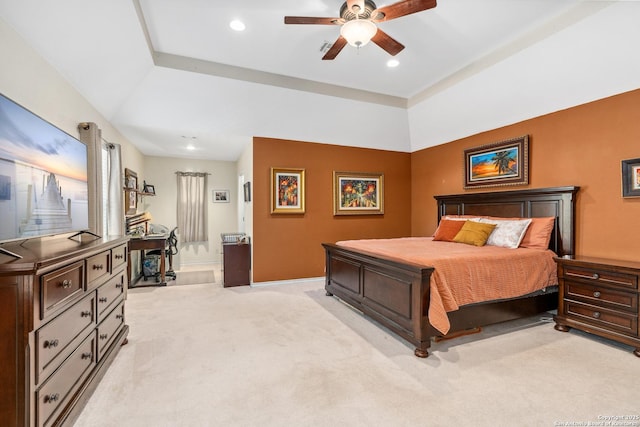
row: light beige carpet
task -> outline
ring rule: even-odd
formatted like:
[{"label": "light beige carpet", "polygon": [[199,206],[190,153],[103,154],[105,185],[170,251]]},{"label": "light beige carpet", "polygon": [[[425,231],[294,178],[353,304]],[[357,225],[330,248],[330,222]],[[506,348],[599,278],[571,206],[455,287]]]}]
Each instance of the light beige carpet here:
[{"label": "light beige carpet", "polygon": [[560,423],[593,423],[608,415],[640,415],[640,360],[631,353],[631,349],[578,332],[562,333],[554,330],[548,319],[533,318],[485,328],[481,334],[433,344],[429,359],[415,358],[412,346],[385,331],[338,300],[324,295],[322,281],[255,288],[246,287],[228,288],[212,284],[130,290],[126,310],[130,327],[129,344],[124,346],[76,423],[76,427],[208,426],[556,426]]}]

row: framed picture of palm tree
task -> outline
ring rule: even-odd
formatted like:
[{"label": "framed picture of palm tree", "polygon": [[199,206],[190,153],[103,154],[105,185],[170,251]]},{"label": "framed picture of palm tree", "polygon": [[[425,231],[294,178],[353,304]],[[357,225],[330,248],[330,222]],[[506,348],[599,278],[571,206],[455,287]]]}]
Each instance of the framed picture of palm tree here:
[{"label": "framed picture of palm tree", "polygon": [[528,185],[528,135],[522,136],[465,150],[464,155],[465,159],[464,188],[469,189],[481,187],[490,187],[520,185]]}]

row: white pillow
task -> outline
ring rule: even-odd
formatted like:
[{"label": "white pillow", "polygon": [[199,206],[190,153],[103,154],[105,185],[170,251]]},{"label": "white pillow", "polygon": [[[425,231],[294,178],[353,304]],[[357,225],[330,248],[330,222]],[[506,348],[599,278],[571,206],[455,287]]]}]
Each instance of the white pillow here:
[{"label": "white pillow", "polygon": [[532,219],[513,220],[499,220],[483,218],[479,218],[477,222],[492,224],[496,224],[496,227],[491,234],[485,244],[489,245],[510,248],[518,248],[518,247],[524,236],[528,227],[532,221]]}]

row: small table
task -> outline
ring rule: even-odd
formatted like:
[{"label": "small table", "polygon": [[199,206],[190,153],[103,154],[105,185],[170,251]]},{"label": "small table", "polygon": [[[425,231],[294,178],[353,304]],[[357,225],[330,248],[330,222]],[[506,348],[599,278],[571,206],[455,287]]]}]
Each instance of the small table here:
[{"label": "small table", "polygon": [[[165,261],[167,242],[167,235],[147,235],[142,237],[134,237],[130,239],[128,244],[129,260],[131,255],[131,251],[137,250],[141,252],[140,259],[140,267],[142,272],[145,250],[160,250],[160,282],[152,285],[140,285],[137,287],[146,286],[166,286],[166,279],[165,275],[166,271]],[[135,283],[141,278],[137,277],[135,281],[132,278],[131,264],[129,261],[128,266],[128,271],[129,287],[136,287]]]}]

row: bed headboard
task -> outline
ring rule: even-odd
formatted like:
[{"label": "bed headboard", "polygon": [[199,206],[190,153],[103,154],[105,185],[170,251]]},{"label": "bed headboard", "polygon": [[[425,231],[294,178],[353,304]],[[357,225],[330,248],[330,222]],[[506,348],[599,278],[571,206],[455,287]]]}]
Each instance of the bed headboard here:
[{"label": "bed headboard", "polygon": [[559,187],[497,192],[472,193],[453,195],[434,196],[438,205],[438,223],[444,215],[477,215],[503,217],[519,217],[523,218],[538,217],[555,217],[556,221],[552,234],[549,247],[559,256],[574,255],[575,241],[575,219],[576,197],[579,187],[575,186]]}]

